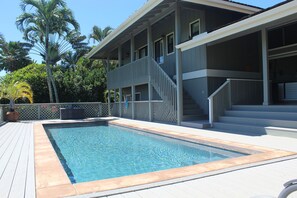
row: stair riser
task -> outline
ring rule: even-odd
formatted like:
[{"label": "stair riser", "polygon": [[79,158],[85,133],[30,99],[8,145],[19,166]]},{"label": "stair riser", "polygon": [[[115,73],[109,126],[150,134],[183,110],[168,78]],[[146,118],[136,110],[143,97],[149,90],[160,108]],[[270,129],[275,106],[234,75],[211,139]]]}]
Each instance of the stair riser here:
[{"label": "stair riser", "polygon": [[221,129],[236,133],[244,132],[245,133],[253,135],[253,134],[257,135],[261,135],[266,134],[265,128],[264,127],[248,126],[243,125],[239,127],[238,125],[226,123],[214,123],[214,128],[219,129]]},{"label": "stair riser", "polygon": [[233,107],[232,105],[232,110],[245,111],[260,111],[277,112],[297,112],[297,106],[256,106],[250,105],[252,106],[238,105],[234,105]]},{"label": "stair riser", "polygon": [[220,122],[228,123],[232,123],[239,124],[247,125],[264,126],[262,127],[269,126],[284,127],[293,128],[297,128],[297,122],[295,121],[277,120],[265,120],[249,118],[230,117],[227,117],[223,116],[219,118]]},{"label": "stair riser", "polygon": [[297,113],[293,113],[277,112],[260,112],[242,111],[226,111],[225,114],[226,116],[235,117],[240,117],[257,118],[271,119],[282,120],[286,120],[297,121]]},{"label": "stair riser", "polygon": [[282,129],[284,130],[276,129],[271,129],[267,128],[269,129],[266,128],[266,130],[267,134],[277,136],[289,137],[293,138],[297,138],[297,131],[295,132],[290,131],[286,130]]}]

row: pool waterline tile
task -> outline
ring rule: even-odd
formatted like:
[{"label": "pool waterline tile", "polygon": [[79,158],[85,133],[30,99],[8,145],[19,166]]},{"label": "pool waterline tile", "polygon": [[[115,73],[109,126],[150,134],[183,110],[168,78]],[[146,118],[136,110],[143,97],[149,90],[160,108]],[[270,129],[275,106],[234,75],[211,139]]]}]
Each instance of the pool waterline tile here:
[{"label": "pool waterline tile", "polygon": [[[111,124],[150,132],[179,139],[183,139],[214,146],[221,146],[226,149],[235,148],[239,148],[240,152],[245,151],[253,154],[246,156],[228,159],[185,167],[159,171],[155,172],[122,177],[102,180],[72,184],[71,183],[60,162],[47,136],[42,124],[40,123],[34,125],[35,153],[36,188],[38,197],[43,197],[47,192],[54,191],[56,196],[66,196],[90,193],[99,192],[148,184],[200,174],[234,167],[273,159],[292,155],[297,153],[266,148],[227,141],[211,138],[207,138],[196,135],[183,133],[161,129],[148,127],[137,123],[133,124],[128,124],[121,120],[109,121],[110,125]],[[66,189],[62,188],[66,186],[68,187]]]}]

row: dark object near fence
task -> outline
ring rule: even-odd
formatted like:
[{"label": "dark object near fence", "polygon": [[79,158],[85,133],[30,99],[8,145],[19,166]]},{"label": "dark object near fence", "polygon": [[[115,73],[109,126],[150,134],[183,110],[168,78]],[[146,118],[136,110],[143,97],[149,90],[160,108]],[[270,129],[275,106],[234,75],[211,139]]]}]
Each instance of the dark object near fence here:
[{"label": "dark object near fence", "polygon": [[60,108],[60,118],[61,120],[72,119],[83,119],[85,118],[85,114],[84,109],[78,108]]}]

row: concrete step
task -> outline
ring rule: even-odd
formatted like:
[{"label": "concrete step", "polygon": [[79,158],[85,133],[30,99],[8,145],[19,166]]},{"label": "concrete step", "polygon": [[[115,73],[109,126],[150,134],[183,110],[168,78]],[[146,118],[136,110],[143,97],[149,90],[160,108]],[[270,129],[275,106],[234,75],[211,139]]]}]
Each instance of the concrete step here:
[{"label": "concrete step", "polygon": [[255,126],[240,124],[229,123],[221,122],[214,122],[213,126],[215,130],[217,130],[231,133],[255,136],[264,135],[282,136],[285,137],[297,138],[297,129],[292,128],[280,127],[267,127]]},{"label": "concrete step", "polygon": [[235,117],[239,117],[256,118],[272,119],[281,120],[293,120],[297,121],[297,113],[289,112],[276,112],[258,111],[242,111],[232,110],[229,110],[225,111],[225,116]]},{"label": "concrete step", "polygon": [[197,108],[192,108],[194,109],[184,109],[183,112],[184,115],[198,115],[202,114],[202,111],[201,110]]},{"label": "concrete step", "polygon": [[295,138],[297,138],[297,129],[288,128],[278,127],[266,127],[266,131],[269,135],[280,136]]},{"label": "concrete step", "polygon": [[222,116],[219,119],[220,122],[229,123],[239,124],[250,125],[266,127],[271,126],[281,127],[292,128],[297,128],[297,123],[296,121],[286,120],[267,119],[259,118],[254,118],[240,117]]},{"label": "concrete step", "polygon": [[182,126],[194,128],[205,129],[210,127],[210,125],[208,121],[209,120],[196,120],[194,121],[185,121],[181,122],[181,124]]},{"label": "concrete step", "polygon": [[183,115],[183,121],[193,121],[202,120],[206,120],[207,118],[205,115],[201,114],[197,114],[195,115]]},{"label": "concrete step", "polygon": [[213,125],[214,129],[226,132],[238,134],[249,135],[257,135],[255,136],[263,135],[267,134],[265,128],[260,126],[255,126],[240,124],[229,123],[221,122],[214,122]]},{"label": "concrete step", "polygon": [[232,110],[250,111],[260,111],[277,112],[297,112],[297,106],[295,105],[272,105],[268,106],[256,105],[233,105],[232,108]]}]

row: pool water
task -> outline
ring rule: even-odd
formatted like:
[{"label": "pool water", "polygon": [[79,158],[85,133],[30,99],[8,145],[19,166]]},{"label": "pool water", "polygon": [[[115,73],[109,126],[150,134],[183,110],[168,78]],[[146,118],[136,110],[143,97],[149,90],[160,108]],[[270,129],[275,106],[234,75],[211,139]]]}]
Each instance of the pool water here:
[{"label": "pool water", "polygon": [[199,164],[214,161],[246,155],[241,153],[226,150],[193,143],[143,132],[121,127],[104,124],[105,125],[76,125],[68,125],[46,125],[45,128],[52,144],[66,172],[72,183],[77,183],[118,177],[144,173]]}]

